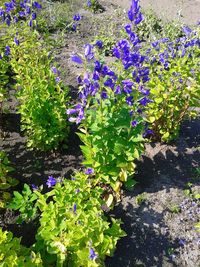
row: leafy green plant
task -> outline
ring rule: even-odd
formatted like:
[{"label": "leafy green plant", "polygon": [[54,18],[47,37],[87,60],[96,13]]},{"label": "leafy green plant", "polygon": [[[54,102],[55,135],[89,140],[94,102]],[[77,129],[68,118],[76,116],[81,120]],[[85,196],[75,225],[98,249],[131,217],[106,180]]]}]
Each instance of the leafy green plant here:
[{"label": "leafy green plant", "polygon": [[21,121],[22,125],[21,128],[26,134],[28,139],[26,144],[30,148],[35,148],[43,150],[54,149],[65,139],[68,133],[68,126],[65,117],[66,104],[68,100],[67,94],[68,90],[63,86],[59,76],[59,71],[54,67],[51,68],[52,64],[52,59],[49,55],[47,50],[43,46],[42,42],[38,41],[38,36],[37,32],[30,31],[30,29],[24,24],[18,37],[20,45],[16,45],[15,41],[11,45],[11,54],[12,56],[10,61],[12,68],[15,73],[17,96],[19,103],[18,111],[21,115]]},{"label": "leafy green plant", "polygon": [[[3,111],[3,105],[6,100],[7,100],[8,95],[8,91],[6,86],[9,80],[9,73],[8,75],[10,65],[9,62],[8,55],[5,55],[5,49],[6,39],[4,35],[2,34],[0,37],[0,113],[4,112]],[[0,32],[1,30],[1,24],[0,26]]]},{"label": "leafy green plant", "polygon": [[143,193],[142,193],[138,195],[137,195],[135,199],[137,204],[140,205],[144,203],[147,199],[147,196],[145,192]]},{"label": "leafy green plant", "polygon": [[153,53],[150,57],[152,61],[150,79],[147,85],[150,88],[151,100],[146,110],[146,119],[151,126],[150,127],[154,133],[154,139],[164,141],[168,141],[177,137],[181,122],[186,118],[190,118],[197,115],[195,108],[199,106],[200,81],[199,66],[199,57],[198,36],[197,32],[195,33],[191,31],[189,35],[179,39],[177,43],[170,41],[166,38],[153,43]]},{"label": "leafy green plant", "polygon": [[62,4],[59,0],[59,2],[52,2],[44,3],[43,5],[43,9],[41,10],[37,20],[38,30],[43,33],[48,32],[53,32],[57,30],[65,30],[69,24],[70,24],[72,19],[69,18],[72,17],[73,11],[71,5],[67,2],[63,2]]},{"label": "leafy green plant", "polygon": [[11,168],[10,162],[5,152],[4,151],[0,151],[0,187],[2,202],[0,199],[0,207],[4,207],[5,206],[5,202],[11,197],[10,193],[5,191],[6,190],[13,186],[15,186],[18,184],[18,180],[15,179],[7,175],[15,169],[12,166]]},{"label": "leafy green plant", "polygon": [[12,233],[7,231],[3,231],[1,227],[0,229],[0,266],[9,267],[17,267],[21,266],[28,267],[37,267],[35,266],[41,267],[43,266],[39,253],[35,254],[31,249],[25,247],[20,244],[21,240],[20,238],[13,237]]},{"label": "leafy green plant", "polygon": [[18,223],[27,222],[27,223],[30,221],[35,219],[37,215],[37,205],[36,207],[37,194],[34,193],[27,184],[24,184],[24,190],[23,188],[21,195],[18,191],[14,191],[14,196],[11,203],[9,203],[8,208],[15,210],[19,210],[20,211],[20,215],[18,219],[17,220]]},{"label": "leafy green plant", "polygon": [[[34,190],[31,196],[29,187],[26,184],[23,195],[23,199],[20,194],[15,193],[15,197],[10,207],[21,209],[22,206],[25,207],[28,201],[32,199],[31,203],[28,207],[37,207],[39,216],[39,227],[36,236],[36,242],[33,247],[34,251],[38,251],[41,255],[44,265],[49,266],[55,264],[54,266],[102,266],[106,255],[111,256],[116,245],[117,241],[120,237],[124,236],[124,232],[120,228],[120,220],[111,219],[110,223],[105,216],[102,208],[105,203],[101,198],[102,188],[98,187],[93,187],[92,179],[88,179],[87,175],[83,173],[76,173],[74,178],[70,180],[64,180],[60,179],[55,182],[53,177],[51,178],[54,182],[52,185],[53,187],[51,191],[43,194],[38,190]],[[23,208],[21,211],[24,218],[31,218],[33,213],[29,209]],[[24,203],[25,195],[29,195]],[[23,215],[27,212],[27,216]]]},{"label": "leafy green plant", "polygon": [[93,12],[94,13],[102,12],[104,11],[104,7],[100,4],[98,0],[87,0],[87,2],[85,6],[85,9],[87,9]]},{"label": "leafy green plant", "polygon": [[173,204],[169,206],[169,209],[171,213],[176,213],[176,214],[180,212],[181,210],[181,208],[177,205],[173,205]]}]

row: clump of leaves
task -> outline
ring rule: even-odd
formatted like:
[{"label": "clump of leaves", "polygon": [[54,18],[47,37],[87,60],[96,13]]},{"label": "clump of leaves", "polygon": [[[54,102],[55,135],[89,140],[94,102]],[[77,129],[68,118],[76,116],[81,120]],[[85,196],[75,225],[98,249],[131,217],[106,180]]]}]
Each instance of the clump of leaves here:
[{"label": "clump of leaves", "polygon": [[137,204],[140,205],[144,203],[145,203],[146,199],[147,201],[147,196],[145,192],[143,193],[142,193],[138,195],[137,195],[135,199]]},{"label": "clump of leaves", "polygon": [[[7,99],[8,95],[8,91],[6,85],[8,84],[9,78],[9,69],[10,67],[8,53],[5,53],[6,47],[6,38],[3,34],[1,35],[0,36],[0,113],[4,112],[3,111],[3,105],[4,103]],[[1,24],[0,26],[0,32],[1,30]]]},{"label": "clump of leaves", "polygon": [[5,202],[9,200],[11,196],[9,192],[6,192],[6,190],[13,186],[15,186],[18,184],[18,180],[13,178],[9,176],[9,173],[13,171],[14,169],[11,165],[9,160],[5,152],[4,151],[0,151],[0,198],[3,200],[0,200],[0,207],[4,207],[5,206]]},{"label": "clump of leaves", "polygon": [[[83,173],[76,173],[74,178],[70,180],[60,180],[54,181],[56,179],[50,178],[54,183],[48,185],[53,187],[51,191],[43,194],[38,190],[34,190],[31,197],[30,190],[26,184],[23,194],[15,193],[15,197],[10,207],[12,206],[21,210],[23,218],[36,218],[32,216],[34,212],[30,213],[30,208],[21,209],[22,205],[25,207],[28,201],[31,200],[29,205],[33,210],[37,209],[37,213],[40,214],[39,227],[36,236],[36,242],[34,246],[34,251],[40,252],[43,261],[46,267],[52,264],[56,266],[101,266],[106,255],[111,256],[115,248],[117,241],[120,237],[124,236],[124,232],[120,228],[120,220],[111,219],[110,223],[105,216],[102,208],[105,203],[101,198],[102,188],[93,186],[92,178],[88,179],[87,175]],[[26,197],[28,191],[28,199]],[[23,215],[27,212],[27,216]]]},{"label": "clump of leaves", "polygon": [[19,266],[30,267],[37,267],[35,266],[41,267],[43,266],[39,253],[35,254],[31,249],[25,247],[20,244],[21,240],[20,238],[13,237],[12,233],[7,231],[3,231],[1,227],[0,230],[0,266],[11,267]]},{"label": "clump of leaves", "polygon": [[14,42],[11,45],[11,57],[10,61],[12,68],[15,73],[17,96],[19,103],[18,111],[21,115],[21,129],[27,134],[27,146],[30,148],[34,148],[42,150],[47,150],[57,148],[60,143],[67,137],[68,131],[68,126],[65,117],[68,89],[64,87],[59,76],[59,72],[56,67],[52,67],[52,59],[49,55],[48,51],[44,48],[42,42],[38,42],[38,36],[37,32],[30,31],[30,29],[25,25],[22,26],[20,34],[18,35],[19,45]]}]

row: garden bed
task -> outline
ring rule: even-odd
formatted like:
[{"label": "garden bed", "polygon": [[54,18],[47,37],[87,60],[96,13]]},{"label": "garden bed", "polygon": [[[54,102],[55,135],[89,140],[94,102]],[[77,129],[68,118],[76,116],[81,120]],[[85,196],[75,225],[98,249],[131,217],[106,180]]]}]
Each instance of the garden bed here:
[{"label": "garden bed", "polygon": [[[200,117],[195,119],[187,120],[182,124],[178,139],[168,144],[158,143],[152,143],[145,145],[145,152],[137,162],[136,173],[134,179],[138,182],[134,188],[130,190],[123,188],[122,199],[113,210],[106,211],[112,217],[122,219],[122,229],[128,234],[119,241],[113,257],[106,257],[106,267],[142,266],[146,267],[161,266],[179,266],[198,267],[200,263],[200,234],[196,231],[194,226],[200,219],[200,201],[194,198],[194,194],[200,194],[200,173],[196,172],[200,167]],[[1,144],[0,148],[6,152],[15,170],[12,175],[20,181],[15,190],[21,191],[24,183],[31,185],[45,185],[47,178],[51,175],[56,178],[63,177],[68,178],[73,171],[83,169],[82,162],[83,158],[80,148],[81,143],[76,133],[76,126],[70,126],[70,134],[67,142],[63,142],[57,150],[49,152],[31,151],[26,149],[26,138],[20,130],[20,115],[16,114],[17,101],[11,95],[8,104],[8,113],[1,114]],[[102,36],[106,33],[114,43],[120,31],[120,26],[126,22],[126,14],[123,9],[129,7],[131,1],[101,1],[105,11],[101,13],[93,14],[89,11],[84,10],[83,5],[77,0],[77,6],[74,2],[74,13],[79,13],[83,16],[76,32],[66,32],[61,38],[58,31],[52,32],[49,38],[61,40],[61,45],[52,48],[52,52],[62,70],[61,77],[70,90],[69,92],[74,102],[77,97],[77,89],[76,77],[82,72],[82,67],[77,67],[70,61],[70,57],[73,52],[81,52],[85,43],[91,42],[96,36]],[[31,246],[35,241],[34,236],[38,225],[30,224],[15,225],[15,220],[19,214],[6,208],[0,214],[0,226],[5,230],[10,230],[18,237],[22,236],[22,245]],[[197,11],[200,6],[200,2],[196,0],[188,8],[189,2],[184,0],[183,7],[183,21],[192,24],[199,19]],[[170,19],[175,15],[173,7],[176,1],[169,1]],[[164,1],[157,1],[157,5],[153,3],[153,8],[160,10],[165,5]],[[142,1],[142,7],[147,8],[150,1]],[[108,54],[104,60],[108,62],[112,61],[112,57]],[[112,29],[112,33],[107,32],[108,24]]]}]

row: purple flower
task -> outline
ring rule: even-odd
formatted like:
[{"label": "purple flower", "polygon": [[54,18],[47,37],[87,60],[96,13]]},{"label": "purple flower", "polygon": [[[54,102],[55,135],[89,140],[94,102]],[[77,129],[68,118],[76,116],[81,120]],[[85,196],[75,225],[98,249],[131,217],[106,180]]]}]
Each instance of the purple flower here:
[{"label": "purple flower", "polygon": [[143,16],[141,12],[140,11],[139,0],[132,0],[132,4],[128,12],[128,16],[129,20],[135,24],[136,25],[137,25],[143,20]]},{"label": "purple flower", "polygon": [[89,251],[89,259],[94,260],[98,257],[98,253],[97,255],[92,247],[91,247]]},{"label": "purple flower", "polygon": [[32,14],[32,20],[35,20],[37,16],[35,12],[33,13]]},{"label": "purple flower", "polygon": [[7,45],[6,44],[5,51],[5,56],[9,56],[10,54],[10,47]]},{"label": "purple flower", "polygon": [[129,96],[127,97],[126,98],[126,103],[130,106],[134,105],[133,104],[133,96]]},{"label": "purple flower", "polygon": [[97,40],[95,44],[99,49],[102,49],[103,47],[103,41],[99,40]]},{"label": "purple flower", "polygon": [[38,2],[34,1],[32,5],[33,8],[41,9],[42,7]]},{"label": "purple flower", "polygon": [[76,55],[71,55],[71,60],[76,63],[78,64],[82,64],[83,62],[80,56]]},{"label": "purple flower", "polygon": [[31,184],[31,186],[33,190],[34,192],[34,190],[38,190],[38,186],[34,185],[36,184]]},{"label": "purple flower", "polygon": [[139,103],[144,106],[145,106],[152,101],[150,100],[145,96],[144,98],[143,96],[143,98],[139,100]]},{"label": "purple flower", "polygon": [[53,176],[49,176],[47,181],[46,184],[48,187],[49,188],[55,185],[56,185],[57,181],[56,180]]},{"label": "purple flower", "polygon": [[117,94],[121,94],[121,90],[120,85],[117,85],[114,93]]},{"label": "purple flower", "polygon": [[80,21],[81,19],[81,18],[80,14],[76,14],[73,16],[73,20],[76,21]]},{"label": "purple flower", "polygon": [[86,44],[85,47],[85,58],[89,61],[94,58],[94,54],[92,50],[93,48],[93,46],[89,44]]},{"label": "purple flower", "polygon": [[145,138],[151,135],[153,135],[153,130],[146,128],[142,136]]},{"label": "purple flower", "polygon": [[51,66],[51,69],[54,74],[57,74],[58,72],[57,68],[53,66],[52,68]]},{"label": "purple flower", "polygon": [[77,188],[75,192],[77,193],[81,192],[80,191],[79,187],[78,190]]},{"label": "purple flower", "polygon": [[73,30],[71,31],[76,31],[77,27],[77,24],[75,23],[73,23],[71,29]]},{"label": "purple flower", "polygon": [[193,31],[187,26],[183,26],[182,29],[186,35],[191,35],[189,34]]},{"label": "purple flower", "polygon": [[88,168],[85,170],[85,174],[90,175],[94,173],[94,169],[92,168]]},{"label": "purple flower", "polygon": [[136,120],[133,120],[131,123],[131,125],[132,127],[136,127],[138,123]]},{"label": "purple flower", "polygon": [[87,6],[90,7],[91,7],[92,3],[91,4],[91,0],[87,0]]},{"label": "purple flower", "polygon": [[68,109],[66,112],[67,115],[71,115],[73,114],[77,116],[78,117],[70,117],[69,120],[71,122],[76,122],[76,124],[80,124],[78,123],[82,122],[80,121],[84,119],[84,109],[82,105],[80,104],[76,104],[78,105],[75,105],[73,109]]},{"label": "purple flower", "polygon": [[28,26],[31,27],[32,27],[33,23],[32,25],[32,21],[31,19],[28,23]]},{"label": "purple flower", "polygon": [[108,97],[107,92],[106,91],[102,91],[101,94],[101,98],[103,99],[107,99]]},{"label": "purple flower", "polygon": [[179,242],[178,242],[180,246],[184,246],[186,244],[186,240],[184,239],[179,239]]},{"label": "purple flower", "polygon": [[56,83],[58,83],[62,80],[61,79],[58,75],[55,79]]},{"label": "purple flower", "polygon": [[75,203],[73,206],[73,213],[76,214],[77,206]]},{"label": "purple flower", "polygon": [[14,36],[14,41],[17,46],[19,45],[19,41],[16,36],[15,38]]},{"label": "purple flower", "polygon": [[130,24],[126,24],[124,28],[125,28],[125,31],[129,34],[131,34],[132,33],[131,26]]},{"label": "purple flower", "polygon": [[116,47],[115,46],[112,50],[112,53],[116,58],[120,59],[120,52],[118,48]]}]

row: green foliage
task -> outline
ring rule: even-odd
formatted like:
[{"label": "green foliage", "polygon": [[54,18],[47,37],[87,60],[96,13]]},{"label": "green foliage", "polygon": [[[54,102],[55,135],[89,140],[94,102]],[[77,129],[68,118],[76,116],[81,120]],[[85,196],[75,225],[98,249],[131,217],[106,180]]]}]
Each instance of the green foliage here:
[{"label": "green foliage", "polygon": [[2,228],[0,228],[0,266],[5,267],[37,267],[35,266],[42,267],[42,262],[39,253],[36,254],[28,248],[25,247],[20,244],[21,240],[20,238],[13,237],[13,235],[11,232],[3,231],[2,232]]},{"label": "green foliage", "polygon": [[15,210],[19,210],[20,211],[20,215],[17,221],[18,223],[22,223],[23,221],[28,222],[31,220],[35,219],[37,214],[37,210],[36,201],[38,197],[37,196],[34,192],[31,191],[30,187],[26,184],[24,184],[24,190],[23,188],[21,195],[19,192],[15,191],[13,192],[14,196],[11,203],[9,203],[8,208]]},{"label": "green foliage", "polygon": [[141,40],[147,41],[148,42],[157,40],[161,38],[168,37],[174,40],[174,39],[182,36],[181,25],[180,21],[175,21],[165,22],[160,18],[157,16],[155,12],[151,9],[147,10],[143,10],[144,18],[144,20],[140,23],[139,27],[135,27],[135,33],[137,33]]},{"label": "green foliage", "polygon": [[199,200],[200,198],[200,194],[199,192],[194,190],[193,188],[193,184],[189,182],[190,183],[187,183],[185,187],[184,194],[188,197],[192,198],[193,199]]},{"label": "green foliage", "polygon": [[[74,178],[57,182],[57,183],[50,192],[43,194],[35,189],[31,196],[30,190],[26,184],[22,195],[15,192],[15,197],[10,207],[14,207],[14,209],[20,209],[24,218],[31,218],[33,213],[30,213],[31,205],[34,211],[36,206],[40,215],[39,227],[36,236],[36,242],[33,247],[35,251],[40,253],[45,266],[70,266],[102,266],[106,255],[112,255],[118,239],[125,234],[120,228],[120,221],[113,219],[109,223],[103,213],[102,206],[105,204],[101,197],[103,190],[98,187],[93,188],[91,180],[87,179],[86,175],[82,173],[76,173]],[[91,247],[98,256],[96,259],[89,259]],[[31,202],[28,209],[24,208],[28,202],[29,199]],[[27,212],[27,216],[23,215]],[[25,202],[25,195],[27,197]]]},{"label": "green foliage", "polygon": [[[142,122],[135,127],[131,127],[131,117],[127,105],[124,100],[119,96],[116,102],[114,96],[104,100],[99,98],[100,104],[99,105],[94,101],[90,107],[86,112],[86,120],[83,121],[80,129],[81,133],[77,133],[84,144],[81,148],[85,159],[82,163],[86,166],[94,168],[98,178],[98,173],[100,174],[100,178],[104,182],[110,184],[117,193],[119,189],[119,181],[124,182],[129,178],[127,177],[133,175],[135,167],[134,160],[139,158],[143,150],[143,139],[141,135],[143,128]],[[141,122],[139,117],[137,122]],[[110,88],[110,93],[113,93]]]},{"label": "green foliage", "polygon": [[9,161],[7,156],[5,152],[4,151],[0,151],[0,193],[1,193],[0,197],[2,200],[2,201],[0,200],[0,207],[4,207],[5,203],[10,197],[10,193],[6,192],[5,190],[9,189],[9,188],[18,184],[18,181],[15,179],[10,177],[8,174],[14,170],[10,165],[10,161]]},{"label": "green foliage", "polygon": [[85,9],[87,9],[93,12],[94,13],[102,12],[104,11],[104,7],[100,4],[98,0],[87,0],[87,4],[85,5]]},{"label": "green foliage", "polygon": [[140,205],[144,203],[147,199],[147,196],[145,192],[143,193],[142,193],[138,195],[137,195],[135,199],[137,204]]},{"label": "green foliage", "polygon": [[[168,141],[177,137],[178,135],[181,122],[186,118],[190,118],[197,115],[195,108],[199,106],[200,84],[199,61],[199,56],[200,54],[198,45],[188,48],[184,56],[176,57],[175,59],[171,57],[168,58],[169,67],[165,69],[158,63],[160,54],[165,52],[167,44],[161,42],[159,54],[156,51],[154,55],[156,60],[152,67],[150,78],[150,80],[147,85],[150,90],[152,102],[148,106],[146,113],[147,118],[146,119],[149,123],[151,128],[154,132],[154,139],[157,140]],[[194,41],[198,35],[196,35],[188,39],[188,43]],[[178,52],[182,54],[182,51]]]},{"label": "green foliage", "polygon": [[18,111],[21,115],[21,121],[22,125],[21,128],[26,134],[28,139],[26,144],[30,148],[35,148],[45,150],[56,148],[66,137],[68,133],[68,129],[65,116],[66,104],[68,100],[67,96],[68,90],[62,86],[62,82],[56,81],[58,74],[54,74],[51,69],[52,59],[49,55],[47,50],[43,46],[42,42],[38,40],[39,37],[36,31],[30,31],[30,29],[24,25],[21,29],[21,31],[18,36],[20,43],[19,47],[13,42],[11,45],[11,60],[10,60],[12,68],[15,73],[17,96],[19,103]]},{"label": "green foliage", "polygon": [[71,5],[67,2],[68,3],[64,2],[63,3],[59,2],[50,2],[46,3],[43,3],[43,7],[39,14],[37,19],[37,23],[39,31],[44,32],[52,32],[57,30],[66,29],[69,24],[71,23],[73,11]]},{"label": "green foliage", "polygon": [[[2,33],[0,36],[0,112],[2,112],[3,106],[3,104],[7,99],[8,94],[6,86],[9,80],[9,76],[8,74],[9,70],[9,66],[10,66],[8,57],[4,54],[6,40],[4,35]],[[0,33],[1,31],[1,24],[0,26]]]},{"label": "green foliage", "polygon": [[180,212],[181,210],[182,209],[178,206],[179,205],[173,204],[169,206],[169,209],[171,213],[175,213],[176,214]]}]

